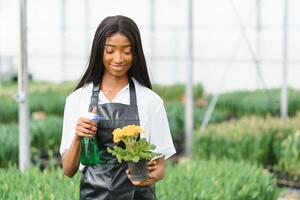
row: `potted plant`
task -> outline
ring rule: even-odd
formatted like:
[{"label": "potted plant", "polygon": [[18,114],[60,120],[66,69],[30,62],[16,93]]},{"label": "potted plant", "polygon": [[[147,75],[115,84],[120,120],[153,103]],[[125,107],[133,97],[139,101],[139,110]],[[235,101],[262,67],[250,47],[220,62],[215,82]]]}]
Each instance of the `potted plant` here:
[{"label": "potted plant", "polygon": [[134,125],[129,125],[122,128],[118,128],[113,131],[113,139],[114,143],[118,143],[118,144],[123,142],[125,144],[125,148],[120,147],[116,144],[113,148],[107,148],[107,151],[116,157],[119,163],[127,162],[128,168],[131,174],[131,181],[142,181],[148,179],[148,166],[147,162],[153,158],[160,155],[152,151],[156,148],[155,145],[151,144],[145,139],[139,139],[141,134],[145,134],[144,130],[140,126]]}]

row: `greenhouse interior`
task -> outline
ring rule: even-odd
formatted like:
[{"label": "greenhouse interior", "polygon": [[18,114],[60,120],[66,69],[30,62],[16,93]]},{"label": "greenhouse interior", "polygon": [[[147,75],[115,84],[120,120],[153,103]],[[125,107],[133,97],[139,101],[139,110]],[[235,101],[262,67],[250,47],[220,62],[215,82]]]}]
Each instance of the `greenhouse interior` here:
[{"label": "greenhouse interior", "polygon": [[[294,0],[212,0],[208,1],[188,0],[110,0],[0,0],[0,199],[105,199],[220,200],[300,200],[300,1]],[[144,161],[145,178],[135,180],[140,174],[135,175],[131,164],[140,163]],[[91,151],[95,152],[97,162],[93,163],[83,159],[83,155],[90,159]]]}]

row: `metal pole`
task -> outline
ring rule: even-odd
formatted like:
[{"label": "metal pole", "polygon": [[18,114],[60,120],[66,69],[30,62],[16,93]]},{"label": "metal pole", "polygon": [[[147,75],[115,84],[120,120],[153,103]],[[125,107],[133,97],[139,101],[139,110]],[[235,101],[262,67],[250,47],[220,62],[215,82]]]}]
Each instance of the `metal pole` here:
[{"label": "metal pole", "polygon": [[20,16],[21,24],[20,22],[21,38],[21,65],[19,65],[18,76],[18,89],[19,111],[19,168],[22,172],[28,167],[30,163],[29,140],[29,115],[28,100],[29,102],[28,95],[28,80],[27,57],[27,25],[26,0],[20,0]]},{"label": "metal pole", "polygon": [[[261,3],[260,5],[261,0],[257,0],[257,19],[256,36],[256,50],[257,62],[260,66],[261,60]],[[256,79],[257,87],[258,89],[260,85],[259,82],[259,76],[260,76],[258,71],[256,71]]]},{"label": "metal pole", "polygon": [[191,154],[192,145],[193,125],[193,62],[194,58],[193,53],[193,0],[189,0],[188,3],[188,66],[186,84],[186,93],[185,114],[185,135],[186,133],[185,142],[185,154],[188,156],[192,155]]},{"label": "metal pole", "polygon": [[[2,48],[1,43],[1,34],[0,37],[0,94],[2,90],[2,66],[3,68],[2,64],[3,66],[2,62],[1,53],[2,51],[1,46]],[[4,3],[2,6],[2,1],[0,0],[0,12],[2,7],[3,8]]]},{"label": "metal pole", "polygon": [[284,3],[284,18],[283,29],[284,27],[283,34],[283,52],[282,71],[282,77],[281,96],[281,118],[283,118],[283,119],[288,117],[288,100],[287,81],[287,69],[288,43],[287,37],[288,31],[288,0],[285,0]]},{"label": "metal pole", "polygon": [[59,81],[64,81],[66,76],[66,57],[66,0],[62,0],[61,5],[61,31],[62,35],[61,40],[61,46],[62,50],[61,59],[61,80]]}]

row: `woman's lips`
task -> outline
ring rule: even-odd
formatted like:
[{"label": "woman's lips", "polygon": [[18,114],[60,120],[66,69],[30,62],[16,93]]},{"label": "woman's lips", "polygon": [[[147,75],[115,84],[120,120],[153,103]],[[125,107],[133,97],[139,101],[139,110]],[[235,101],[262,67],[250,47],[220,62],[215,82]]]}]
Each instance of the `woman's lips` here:
[{"label": "woman's lips", "polygon": [[127,66],[125,65],[112,65],[112,67],[119,68],[125,68]]},{"label": "woman's lips", "polygon": [[122,70],[127,67],[124,65],[112,65],[113,69],[118,70]]}]

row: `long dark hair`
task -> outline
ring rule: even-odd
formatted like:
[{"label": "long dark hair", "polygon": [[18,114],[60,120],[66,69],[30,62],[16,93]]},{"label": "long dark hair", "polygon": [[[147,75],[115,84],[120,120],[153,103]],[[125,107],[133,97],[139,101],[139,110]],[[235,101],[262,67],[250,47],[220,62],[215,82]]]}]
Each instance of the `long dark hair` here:
[{"label": "long dark hair", "polygon": [[142,46],[140,33],[138,28],[135,22],[131,19],[124,16],[118,15],[105,18],[99,25],[96,31],[93,42],[91,52],[89,63],[87,69],[75,89],[75,90],[82,87],[86,84],[92,82],[96,84],[100,82],[101,84],[104,71],[104,65],[102,61],[103,59],[104,46],[107,38],[111,36],[116,33],[120,33],[125,35],[129,40],[132,46],[132,50],[133,60],[131,68],[128,72],[128,76],[136,79],[140,84],[152,89],[151,83],[149,77],[145,58]]}]

